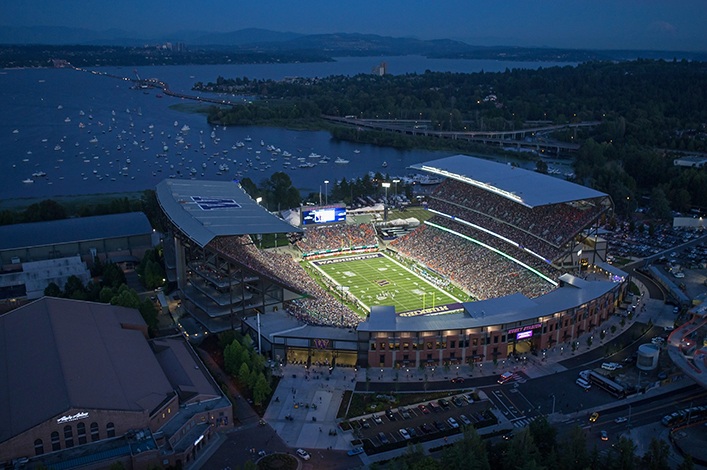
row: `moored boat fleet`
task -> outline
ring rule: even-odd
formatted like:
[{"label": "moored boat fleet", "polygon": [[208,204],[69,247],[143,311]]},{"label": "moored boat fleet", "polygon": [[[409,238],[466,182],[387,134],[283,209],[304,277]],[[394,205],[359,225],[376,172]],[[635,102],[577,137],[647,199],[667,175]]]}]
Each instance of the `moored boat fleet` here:
[{"label": "moored boat fleet", "polygon": [[[56,132],[38,141],[28,141],[27,157],[12,166],[27,169],[30,176],[21,180],[25,185],[41,181],[52,185],[54,181],[74,178],[78,175],[84,180],[122,181],[126,178],[133,179],[146,171],[156,177],[187,178],[207,177],[214,174],[240,178],[258,172],[264,172],[274,167],[286,172],[331,164],[346,165],[351,161],[341,156],[334,158],[304,149],[286,150],[260,139],[258,146],[249,135],[226,144],[220,141],[232,138],[235,133],[225,133],[226,126],[213,127],[210,132],[195,131],[188,125],[175,120],[172,126],[156,125],[143,116],[139,108],[105,114],[94,110],[76,110],[72,113],[60,106],[64,117],[54,126],[59,128],[60,138]],[[12,129],[13,139],[25,139],[21,129]],[[360,154],[360,150],[354,149],[354,156]],[[54,150],[51,154],[42,149]],[[80,170],[76,173],[77,164]]]}]

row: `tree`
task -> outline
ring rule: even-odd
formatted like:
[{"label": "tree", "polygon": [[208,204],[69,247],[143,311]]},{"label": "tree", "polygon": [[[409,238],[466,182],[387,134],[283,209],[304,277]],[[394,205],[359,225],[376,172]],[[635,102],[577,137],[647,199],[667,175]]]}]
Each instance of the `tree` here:
[{"label": "tree", "polygon": [[250,369],[247,363],[246,362],[242,362],[239,370],[238,377],[239,382],[244,385],[247,385],[250,378]]},{"label": "tree", "polygon": [[272,392],[272,390],[268,382],[262,372],[259,375],[253,388],[253,400],[255,404],[259,406],[262,405],[267,398]]},{"label": "tree", "polygon": [[452,446],[445,449],[441,459],[442,467],[448,470],[490,470],[490,466],[485,444],[473,427],[467,427],[464,431],[463,439],[457,442]]},{"label": "tree", "polygon": [[114,288],[118,288],[122,285],[126,283],[125,275],[121,269],[114,263],[107,263],[104,268],[103,273],[103,280],[102,278],[103,285]]},{"label": "tree", "polygon": [[44,291],[44,295],[50,297],[63,297],[61,289],[55,282],[51,282],[45,289]]},{"label": "tree", "polygon": [[66,283],[64,287],[64,293],[67,298],[82,300],[86,298],[85,286],[84,285],[80,278],[75,275],[73,275],[68,278]]},{"label": "tree", "polygon": [[667,442],[653,437],[650,442],[648,450],[642,458],[643,468],[650,470],[659,470],[669,468],[668,460],[670,455],[670,447]]},{"label": "tree", "polygon": [[667,198],[663,190],[659,188],[654,188],[651,193],[651,212],[654,217],[661,220],[667,220],[670,216],[670,206]]},{"label": "tree", "polygon": [[543,415],[532,422],[529,426],[529,431],[538,448],[540,455],[543,459],[547,458],[556,446],[556,441],[557,431],[547,420]]}]

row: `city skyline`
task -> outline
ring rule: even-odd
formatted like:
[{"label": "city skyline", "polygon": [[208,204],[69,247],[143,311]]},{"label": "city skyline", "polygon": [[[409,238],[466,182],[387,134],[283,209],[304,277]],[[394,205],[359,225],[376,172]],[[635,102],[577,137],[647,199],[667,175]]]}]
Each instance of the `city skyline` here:
[{"label": "city skyline", "polygon": [[457,0],[442,2],[405,1],[397,0],[382,2],[363,0],[356,2],[327,2],[315,0],[295,5],[279,0],[232,2],[213,0],[204,3],[182,0],[143,2],[128,0],[118,2],[71,0],[60,2],[48,0],[30,0],[23,2],[4,2],[0,9],[6,27],[28,27],[37,26],[79,28],[95,31],[117,30],[135,38],[149,39],[171,34],[176,41],[183,31],[228,32],[251,28],[302,34],[358,33],[397,37],[415,37],[421,39],[456,39],[475,45],[492,46],[555,47],[577,49],[627,49],[697,51],[707,51],[707,36],[703,31],[704,20],[707,16],[707,3],[696,0],[686,0],[677,4],[662,0],[629,0],[620,2],[572,0],[559,3],[512,0],[504,2],[464,2]]}]

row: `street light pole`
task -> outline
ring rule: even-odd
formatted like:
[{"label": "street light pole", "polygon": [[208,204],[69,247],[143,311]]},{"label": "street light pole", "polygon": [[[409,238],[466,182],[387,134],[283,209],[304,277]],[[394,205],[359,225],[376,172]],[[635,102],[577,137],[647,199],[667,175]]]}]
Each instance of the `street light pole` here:
[{"label": "street light pole", "polygon": [[326,180],[324,181],[325,185],[325,205],[328,205],[328,188],[329,180]]},{"label": "street light pole", "polygon": [[384,182],[383,181],[382,186],[385,190],[384,211],[384,221],[387,221],[387,217],[388,197],[388,189],[390,186],[390,182]]},{"label": "street light pole", "polygon": [[556,399],[555,394],[551,394],[551,395],[553,401],[552,408],[552,413],[550,414],[554,414],[555,412],[555,405]]},{"label": "street light pole", "polygon": [[392,181],[394,184],[395,196],[396,201],[397,199],[397,184],[401,181],[398,179],[393,179]]}]

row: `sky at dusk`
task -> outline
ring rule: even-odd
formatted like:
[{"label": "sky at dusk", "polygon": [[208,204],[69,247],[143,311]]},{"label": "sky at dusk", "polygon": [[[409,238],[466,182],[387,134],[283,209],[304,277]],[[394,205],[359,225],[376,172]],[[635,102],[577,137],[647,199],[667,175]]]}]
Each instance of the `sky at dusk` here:
[{"label": "sky at dusk", "polygon": [[332,33],[370,33],[385,36],[427,39],[455,39],[478,45],[540,46],[570,48],[707,51],[707,0],[487,0],[482,2],[474,0],[358,0],[354,1],[320,0],[293,1],[289,0],[24,0],[17,1],[3,0],[0,4],[0,24],[15,26],[66,26],[96,30],[121,29],[138,38],[150,38],[182,30],[197,30],[207,32],[225,32],[251,28],[307,34]]}]

